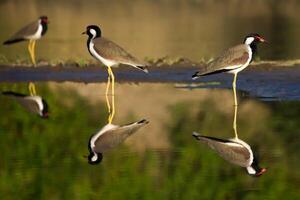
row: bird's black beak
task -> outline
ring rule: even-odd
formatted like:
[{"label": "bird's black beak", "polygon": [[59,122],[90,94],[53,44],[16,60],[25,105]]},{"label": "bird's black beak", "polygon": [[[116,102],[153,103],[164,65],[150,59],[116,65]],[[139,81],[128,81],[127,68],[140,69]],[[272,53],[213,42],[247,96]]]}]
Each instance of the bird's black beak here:
[{"label": "bird's black beak", "polygon": [[87,34],[87,32],[85,31],[81,33],[82,35]]}]

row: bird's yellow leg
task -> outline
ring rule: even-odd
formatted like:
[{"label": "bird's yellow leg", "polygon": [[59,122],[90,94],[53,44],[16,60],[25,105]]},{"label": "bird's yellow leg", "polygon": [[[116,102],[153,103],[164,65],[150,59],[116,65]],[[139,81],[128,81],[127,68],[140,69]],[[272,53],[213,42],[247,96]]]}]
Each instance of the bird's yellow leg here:
[{"label": "bird's yellow leg", "polygon": [[115,114],[115,105],[114,90],[114,84],[115,78],[113,73],[111,67],[108,67],[109,72],[112,80],[112,111],[109,119],[109,123],[111,124]]},{"label": "bird's yellow leg", "polygon": [[31,60],[34,66],[35,65],[36,65],[35,61],[34,48],[35,44],[35,40],[30,40],[29,42],[28,49],[30,54]]},{"label": "bird's yellow leg", "polygon": [[29,40],[28,47],[28,49],[31,61],[33,62],[32,57],[32,40]]},{"label": "bird's yellow leg", "polygon": [[35,53],[35,48],[36,40],[33,40],[32,43],[32,51],[31,49],[32,53],[32,61],[34,65],[35,66],[36,66]]},{"label": "bird's yellow leg", "polygon": [[[111,109],[109,100],[108,93],[109,89],[111,80],[110,75],[109,69],[108,71],[108,76],[106,90],[105,96],[106,98],[106,102],[108,110],[109,115],[110,117]],[[109,122],[109,119],[108,120]]]},{"label": "bird's yellow leg", "polygon": [[237,101],[236,86],[237,73],[235,73],[234,76],[233,83],[232,84],[234,96],[234,106],[237,106],[238,105]]},{"label": "bird's yellow leg", "polygon": [[234,117],[233,124],[233,128],[235,135],[235,139],[238,139],[237,126],[237,113],[238,107],[236,104],[234,107]]},{"label": "bird's yellow leg", "polygon": [[[30,40],[28,45],[28,49],[31,59],[32,63],[35,65],[34,49],[35,44],[35,40]],[[36,94],[35,84],[32,82],[30,82],[28,86],[29,92],[31,96],[35,96]]]},{"label": "bird's yellow leg", "polygon": [[31,96],[36,96],[36,92],[35,85],[33,82],[30,82],[28,86],[29,90]]}]

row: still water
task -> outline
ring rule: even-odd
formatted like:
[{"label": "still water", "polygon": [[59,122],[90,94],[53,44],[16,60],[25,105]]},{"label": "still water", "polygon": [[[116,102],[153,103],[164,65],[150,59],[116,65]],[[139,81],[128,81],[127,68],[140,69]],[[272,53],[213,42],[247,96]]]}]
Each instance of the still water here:
[{"label": "still water", "polygon": [[[0,0],[0,41],[4,41],[24,25],[36,19],[41,15],[48,15],[50,23],[48,31],[44,38],[37,43],[37,59],[53,62],[66,61],[76,61],[89,60],[90,56],[86,48],[86,37],[81,35],[87,25],[92,24],[101,25],[103,36],[109,38],[122,46],[140,59],[151,58],[160,58],[167,55],[173,57],[185,57],[195,61],[207,60],[217,55],[226,48],[242,42],[246,33],[257,32],[264,36],[269,42],[268,46],[262,45],[259,54],[261,59],[294,59],[299,57],[300,51],[300,42],[299,38],[300,32],[300,1],[289,0],[281,1],[274,0],[266,1],[257,0],[237,1],[179,0],[170,1],[166,0],[146,1],[140,1],[136,0],[130,1],[113,0],[109,1],[99,0],[83,1],[79,0],[45,1],[26,0],[22,1],[12,0]],[[10,46],[0,45],[0,63],[6,63],[22,61],[29,61],[26,43],[22,43]]]},{"label": "still water", "polygon": [[[37,83],[37,92],[47,100],[50,108],[50,119],[42,119],[25,111],[20,105],[8,98],[1,96],[0,141],[0,195],[2,199],[156,199],[299,199],[300,174],[299,169],[299,137],[300,103],[292,101],[278,102],[265,102],[239,96],[237,127],[239,137],[248,143],[259,157],[260,165],[267,168],[267,172],[258,178],[249,176],[244,169],[226,162],[205,145],[195,140],[192,136],[193,130],[205,135],[227,139],[235,136],[232,127],[234,110],[232,92],[224,89],[197,89],[191,90],[181,89],[172,84],[147,83],[133,84],[125,83],[116,85],[116,94],[115,99],[116,113],[113,123],[119,125],[126,124],[146,118],[150,123],[140,129],[119,146],[104,154],[102,162],[98,165],[90,165],[87,161],[89,138],[106,124],[108,115],[105,100],[105,83],[87,84],[66,82],[62,83],[48,83]],[[1,84],[1,91],[11,90],[27,94],[27,84]]]}]

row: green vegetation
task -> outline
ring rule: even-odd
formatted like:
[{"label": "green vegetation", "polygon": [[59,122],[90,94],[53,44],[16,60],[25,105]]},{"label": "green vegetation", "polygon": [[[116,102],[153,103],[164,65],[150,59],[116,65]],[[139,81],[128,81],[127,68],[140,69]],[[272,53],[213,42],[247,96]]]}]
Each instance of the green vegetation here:
[{"label": "green vegetation", "polygon": [[[170,121],[165,124],[163,132],[168,134],[171,145],[170,149],[162,151],[147,150],[142,153],[133,151],[123,145],[105,154],[102,163],[96,166],[89,165],[83,155],[88,155],[87,144],[90,135],[106,123],[106,110],[104,102],[94,105],[89,104],[87,100],[70,91],[62,90],[51,92],[45,84],[38,84],[38,93],[46,98],[50,106],[50,116],[49,120],[44,120],[23,110],[16,102],[11,102],[8,98],[0,97],[1,104],[0,135],[0,199],[150,199],[243,199],[247,200],[270,199],[300,199],[299,186],[299,138],[298,134],[300,115],[300,102],[274,103],[266,106],[271,115],[259,115],[261,109],[257,106],[257,116],[240,116],[238,122],[240,137],[246,141],[261,154],[261,165],[269,168],[268,172],[259,178],[248,177],[243,169],[231,165],[224,161],[204,145],[198,143],[191,135],[194,130],[199,131],[203,134],[226,138],[232,137],[234,133],[225,131],[231,129],[231,116],[218,111],[210,100],[198,105],[200,112],[192,112],[199,109],[190,107],[188,102],[181,102],[169,108]],[[1,85],[1,90],[13,90],[26,93],[28,88],[25,84]],[[128,114],[128,118],[132,119],[132,115]]]}]

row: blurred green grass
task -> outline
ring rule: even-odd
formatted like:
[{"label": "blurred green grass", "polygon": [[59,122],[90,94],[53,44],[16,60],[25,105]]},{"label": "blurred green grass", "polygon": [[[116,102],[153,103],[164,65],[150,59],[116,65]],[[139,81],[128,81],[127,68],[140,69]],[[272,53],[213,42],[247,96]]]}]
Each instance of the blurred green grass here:
[{"label": "blurred green grass", "polygon": [[[182,101],[168,107],[168,113],[171,117],[169,121],[165,122],[163,132],[168,135],[171,145],[170,149],[162,150],[148,149],[142,153],[134,151],[124,144],[105,154],[102,163],[96,166],[89,165],[83,155],[88,155],[87,145],[90,135],[106,123],[106,110],[104,102],[92,104],[72,90],[50,90],[47,85],[38,83],[38,93],[48,100],[50,107],[50,120],[43,120],[26,112],[15,102],[11,102],[8,98],[0,97],[1,106],[0,131],[0,193],[1,199],[142,199],[270,199],[300,199],[298,191],[300,176],[298,169],[300,164],[299,157],[298,123],[300,119],[299,111],[300,107],[299,102],[274,102],[263,107],[270,111],[270,115],[261,115],[260,107],[254,107],[251,116],[240,116],[238,122],[240,137],[246,141],[261,154],[261,165],[269,168],[268,172],[259,178],[248,177],[244,169],[228,164],[203,144],[199,144],[190,134],[194,131],[201,131],[202,134],[226,138],[234,134],[223,130],[231,130],[231,115],[221,113],[210,99],[191,108],[189,101]],[[1,84],[1,90],[12,90],[27,93],[27,84]],[[127,119],[131,121],[134,117],[128,113]]]}]

